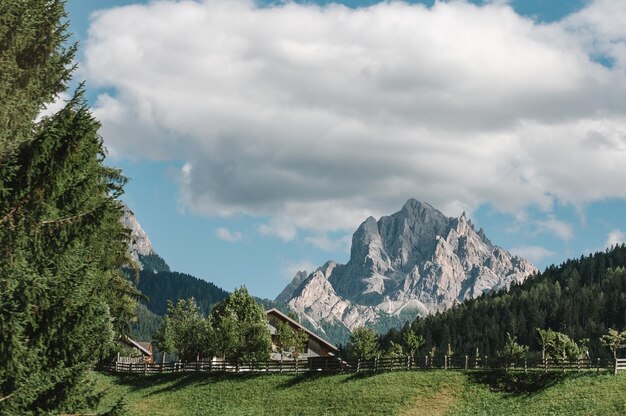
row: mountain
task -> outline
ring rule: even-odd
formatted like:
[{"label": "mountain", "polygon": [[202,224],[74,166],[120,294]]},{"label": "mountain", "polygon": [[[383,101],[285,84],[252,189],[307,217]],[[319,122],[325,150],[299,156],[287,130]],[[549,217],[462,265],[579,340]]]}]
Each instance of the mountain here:
[{"label": "mountain", "polygon": [[132,257],[139,265],[141,270],[145,270],[155,272],[170,272],[169,265],[156,252],[147,234],[143,229],[137,220],[134,214],[126,204],[122,203],[123,216],[121,220],[125,227],[130,230],[131,236],[131,240],[129,244],[129,250]]},{"label": "mountain", "polygon": [[413,315],[425,315],[449,308],[457,303],[477,297],[484,293],[509,287],[513,283],[523,282],[531,274],[537,273],[537,269],[525,259],[510,254],[501,248],[492,244],[481,229],[477,231],[464,212],[459,218],[447,217],[429,204],[409,199],[399,212],[377,219],[368,217],[353,234],[350,260],[345,265],[330,261],[309,275],[305,280],[300,272],[279,296],[280,300],[287,303],[296,313],[322,330],[324,326],[341,324],[350,330],[366,324],[374,325],[384,317],[400,315],[412,311]]},{"label": "mountain", "polygon": [[[131,238],[129,245],[129,251],[134,260],[139,264],[140,269],[137,283],[137,287],[146,298],[143,304],[138,305],[137,314],[139,320],[131,325],[131,335],[139,340],[149,340],[151,336],[160,325],[161,317],[167,313],[168,299],[175,303],[179,299],[194,298],[204,314],[209,312],[213,306],[228,296],[228,292],[209,282],[184,273],[173,272],[165,261],[155,250],[147,234],[143,229],[132,211],[124,203],[122,207],[123,213],[122,222],[130,232]],[[129,277],[134,280],[133,272],[129,272]]]}]

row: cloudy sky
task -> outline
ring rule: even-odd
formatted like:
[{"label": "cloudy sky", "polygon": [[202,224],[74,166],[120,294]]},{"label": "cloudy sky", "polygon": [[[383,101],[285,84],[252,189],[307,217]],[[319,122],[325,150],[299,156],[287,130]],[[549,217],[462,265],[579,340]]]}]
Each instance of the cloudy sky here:
[{"label": "cloudy sky", "polygon": [[69,0],[71,26],[80,45],[78,79],[86,79],[90,103],[103,125],[101,132],[110,153],[110,163],[120,167],[132,178],[125,197],[160,253],[175,270],[191,273],[229,289],[244,283],[255,295],[274,298],[298,269],[310,270],[329,259],[346,262],[352,232],[369,214],[377,217],[397,211],[410,196],[425,201],[453,217],[465,210],[496,244],[530,259],[540,268],[626,240],[626,0],[443,1],[399,2],[256,2],[247,0],[191,1]]}]

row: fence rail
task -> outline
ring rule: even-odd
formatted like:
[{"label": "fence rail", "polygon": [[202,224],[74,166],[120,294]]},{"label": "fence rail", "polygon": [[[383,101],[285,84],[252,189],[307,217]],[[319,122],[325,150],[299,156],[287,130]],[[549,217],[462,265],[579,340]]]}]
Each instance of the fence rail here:
[{"label": "fence rail", "polygon": [[614,374],[616,374],[620,371],[622,371],[626,370],[626,359],[616,359],[614,365]]},{"label": "fence rail", "polygon": [[186,362],[146,363],[115,361],[101,365],[101,370],[120,373],[175,373],[179,372],[230,373],[256,374],[261,373],[288,373],[295,374],[307,372],[374,372],[397,371],[424,371],[438,369],[448,370],[489,371],[499,370],[512,371],[604,371],[611,370],[615,373],[626,369],[626,359],[608,360],[594,359],[561,360],[547,359],[525,359],[509,362],[499,358],[462,356],[444,356],[434,357],[430,356],[379,358],[346,362],[334,357],[317,357],[306,360],[263,361],[234,363],[218,360]]}]

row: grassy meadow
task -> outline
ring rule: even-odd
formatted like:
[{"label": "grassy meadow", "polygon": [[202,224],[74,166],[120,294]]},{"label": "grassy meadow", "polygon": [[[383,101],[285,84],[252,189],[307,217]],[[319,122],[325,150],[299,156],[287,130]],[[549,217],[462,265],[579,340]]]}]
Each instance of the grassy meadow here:
[{"label": "grassy meadow", "polygon": [[571,373],[519,373],[497,374],[433,371],[429,372],[393,372],[378,374],[308,375],[254,375],[246,376],[198,374],[134,375],[114,375],[91,374],[102,397],[97,414],[158,415],[384,415],[626,415],[626,375]]}]

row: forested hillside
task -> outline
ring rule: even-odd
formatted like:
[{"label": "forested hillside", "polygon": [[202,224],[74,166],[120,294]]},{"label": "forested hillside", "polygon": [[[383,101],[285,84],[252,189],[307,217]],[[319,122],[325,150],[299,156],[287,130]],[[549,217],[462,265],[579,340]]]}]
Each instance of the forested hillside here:
[{"label": "forested hillside", "polygon": [[213,305],[221,301],[227,297],[229,293],[213,284],[185,273],[166,271],[155,272],[148,270],[144,270],[140,272],[138,288],[147,298],[146,306],[149,310],[158,315],[162,316],[166,314],[167,310],[167,300],[175,302],[179,299],[187,299],[193,297],[200,308],[205,315],[209,313]]},{"label": "forested hillside", "polygon": [[[562,332],[579,341],[588,337],[590,353],[595,356],[608,354],[608,350],[600,345],[598,338],[607,332],[608,327],[623,330],[626,317],[626,246],[622,245],[606,252],[601,252],[574,260],[569,260],[558,266],[551,266],[542,273],[532,277],[522,284],[512,286],[510,290],[484,295],[477,299],[460,304],[442,313],[417,318],[411,325],[413,330],[425,338],[424,351],[430,351],[433,346],[439,351],[445,351],[449,343],[454,353],[474,355],[478,347],[480,355],[493,355],[506,343],[507,333],[517,336],[519,343],[530,346],[530,350],[539,350],[536,328],[549,328]],[[384,345],[400,341],[400,331],[390,330],[381,340]]]}]

